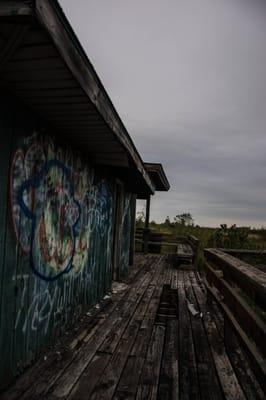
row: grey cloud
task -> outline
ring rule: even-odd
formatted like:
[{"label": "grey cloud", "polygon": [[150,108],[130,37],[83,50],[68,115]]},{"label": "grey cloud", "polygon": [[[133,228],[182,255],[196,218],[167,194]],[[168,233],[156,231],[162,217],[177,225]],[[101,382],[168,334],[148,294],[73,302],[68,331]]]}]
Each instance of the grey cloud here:
[{"label": "grey cloud", "polygon": [[266,224],[265,204],[266,200],[266,161],[265,157],[266,139],[266,82],[265,78],[266,62],[266,2],[261,0],[139,0],[80,0],[76,2],[69,0],[61,0],[61,4],[141,154],[144,160],[162,162],[171,183],[170,193],[157,193],[152,202],[151,218],[161,220],[167,215],[172,217],[178,212],[191,211],[197,222],[204,225],[216,225],[223,222],[250,225]]}]

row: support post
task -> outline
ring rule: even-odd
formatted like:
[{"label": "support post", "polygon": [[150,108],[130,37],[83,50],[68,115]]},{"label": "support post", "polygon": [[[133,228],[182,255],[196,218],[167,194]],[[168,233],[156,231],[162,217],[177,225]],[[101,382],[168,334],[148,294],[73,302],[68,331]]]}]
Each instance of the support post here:
[{"label": "support post", "polygon": [[149,226],[150,208],[150,195],[149,195],[146,200],[146,210],[145,221],[144,238],[144,253],[146,254],[148,253],[148,249],[149,233]]},{"label": "support post", "polygon": [[146,200],[146,208],[145,223],[145,229],[148,229],[149,228],[149,224],[150,210],[150,196],[148,196],[148,198]]},{"label": "support post", "polygon": [[130,242],[129,263],[130,266],[132,266],[134,262],[135,244],[135,231],[136,213],[136,195],[132,195],[131,206],[131,223]]}]

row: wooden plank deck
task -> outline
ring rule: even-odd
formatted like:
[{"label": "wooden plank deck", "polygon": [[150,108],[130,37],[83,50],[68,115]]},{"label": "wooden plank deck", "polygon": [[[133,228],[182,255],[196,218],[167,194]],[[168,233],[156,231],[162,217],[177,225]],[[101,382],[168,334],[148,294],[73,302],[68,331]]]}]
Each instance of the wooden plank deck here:
[{"label": "wooden plank deck", "polygon": [[2,400],[68,399],[75,400],[87,399],[92,400],[157,399],[161,400],[180,399],[228,399],[233,400],[265,398],[262,391],[249,367],[246,357],[237,345],[233,346],[229,359],[223,343],[223,320],[216,308],[206,303],[206,292],[199,275],[195,270],[176,269],[172,267],[165,256],[153,255],[137,255],[128,283],[112,295],[112,299],[100,309],[84,317],[74,334],[65,336],[60,343],[20,377],[12,387],[0,396]]}]

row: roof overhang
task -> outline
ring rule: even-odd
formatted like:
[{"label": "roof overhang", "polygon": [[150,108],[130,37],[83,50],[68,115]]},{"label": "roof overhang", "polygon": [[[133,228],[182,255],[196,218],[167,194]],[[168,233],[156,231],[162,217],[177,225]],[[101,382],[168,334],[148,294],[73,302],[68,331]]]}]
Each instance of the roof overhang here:
[{"label": "roof overhang", "polygon": [[122,171],[122,176],[127,176],[128,183],[138,195],[154,194],[154,185],[137,150],[94,69],[66,18],[57,0],[42,0],[0,1],[0,87],[5,88],[14,94],[39,116],[53,130],[53,134],[62,138],[84,153],[93,163],[113,167]]},{"label": "roof overhang", "polygon": [[167,178],[162,165],[159,163],[145,163],[145,167],[150,176],[151,179],[155,187],[156,192],[157,191],[167,191],[170,189],[170,185]]}]

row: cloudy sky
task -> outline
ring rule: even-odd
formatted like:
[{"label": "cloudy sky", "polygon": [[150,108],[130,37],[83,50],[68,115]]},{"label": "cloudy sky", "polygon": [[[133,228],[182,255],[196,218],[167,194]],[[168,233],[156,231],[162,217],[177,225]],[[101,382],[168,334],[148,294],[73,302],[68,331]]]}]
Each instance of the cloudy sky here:
[{"label": "cloudy sky", "polygon": [[161,222],[168,214],[171,218],[182,212],[191,212],[197,224],[215,226],[222,223],[257,226],[266,225],[266,2],[261,0],[59,0],[74,29],[136,145],[144,161],[162,162],[171,184],[170,193],[157,193],[152,200],[151,218]]}]

